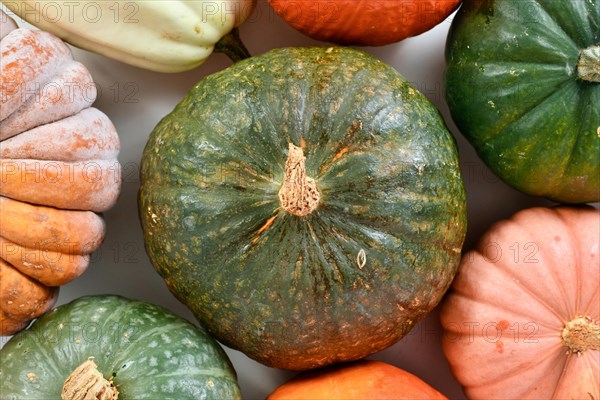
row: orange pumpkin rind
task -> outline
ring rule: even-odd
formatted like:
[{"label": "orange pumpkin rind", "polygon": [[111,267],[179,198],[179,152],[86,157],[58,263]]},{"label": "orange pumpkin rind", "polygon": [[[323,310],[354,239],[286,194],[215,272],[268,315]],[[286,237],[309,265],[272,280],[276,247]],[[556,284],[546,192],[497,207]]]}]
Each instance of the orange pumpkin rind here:
[{"label": "orange pumpkin rind", "polygon": [[338,364],[329,367],[301,373],[295,377],[281,385],[268,396],[267,400],[296,400],[303,399],[320,400],[352,400],[373,399],[384,400],[421,399],[432,399],[441,400],[447,398],[416,376],[395,366],[381,361],[371,360],[360,360],[354,362]]}]

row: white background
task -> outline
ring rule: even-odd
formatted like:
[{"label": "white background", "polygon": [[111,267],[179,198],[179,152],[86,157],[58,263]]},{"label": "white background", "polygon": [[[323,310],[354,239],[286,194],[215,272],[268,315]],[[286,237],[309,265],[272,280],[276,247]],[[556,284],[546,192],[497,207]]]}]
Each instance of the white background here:
[{"label": "white background", "polygon": [[[152,267],[144,251],[142,233],[137,212],[137,194],[139,186],[139,164],[147,137],[159,120],[171,111],[193,85],[204,76],[227,67],[232,63],[223,54],[214,54],[201,67],[189,72],[176,74],[155,73],[136,68],[96,55],[75,49],[74,56],[88,67],[99,89],[99,96],[95,105],[112,119],[121,137],[121,151],[119,159],[124,169],[122,193],[116,206],[104,214],[108,228],[104,244],[93,257],[93,262],[85,274],[62,288],[58,304],[89,294],[117,294],[161,305],[194,322],[192,314],[168,292],[162,280]],[[468,197],[468,233],[464,249],[472,248],[480,235],[495,221],[509,216],[517,210],[537,205],[549,205],[554,203],[521,194],[505,185],[486,168],[450,120],[443,94],[444,48],[451,17],[435,28],[425,34],[383,47],[363,49],[394,67],[438,107],[458,142],[464,179]],[[450,398],[463,398],[464,394],[457,382],[453,379],[440,347],[441,330],[436,309],[406,337],[395,345],[370,357],[388,362],[414,373]],[[309,39],[288,26],[272,12],[265,0],[260,0],[252,18],[240,28],[242,38],[252,54],[257,55],[276,47],[307,45],[326,45]],[[238,374],[244,399],[262,399],[276,387],[294,374],[260,365],[237,351],[226,349]]]}]

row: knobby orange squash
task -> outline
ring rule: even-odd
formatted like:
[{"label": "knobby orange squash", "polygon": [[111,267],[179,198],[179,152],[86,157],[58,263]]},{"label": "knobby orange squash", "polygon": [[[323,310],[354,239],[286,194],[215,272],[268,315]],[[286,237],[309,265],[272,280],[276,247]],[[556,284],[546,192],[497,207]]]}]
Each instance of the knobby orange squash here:
[{"label": "knobby orange squash", "polygon": [[0,15],[2,22],[0,48],[0,245],[0,334],[9,335],[17,332],[55,303],[59,287],[83,273],[90,261],[89,254],[98,248],[104,238],[105,223],[97,213],[107,210],[116,202],[120,189],[119,140],[116,130],[107,116],[91,106],[96,97],[96,88],[88,71],[81,63],[74,61],[69,48],[58,38],[38,30],[20,29],[5,15]]},{"label": "knobby orange squash", "polygon": [[301,32],[315,39],[346,45],[378,46],[393,43],[429,30],[447,18],[460,4],[460,0],[374,0],[368,1],[342,0],[269,0],[270,4],[276,13],[280,16],[290,25]]},{"label": "knobby orange squash", "polygon": [[384,362],[372,360],[362,360],[346,364],[340,364],[326,368],[302,373],[277,388],[274,392],[270,394],[267,400],[296,400],[300,399],[323,400],[351,400],[374,399],[380,400],[423,399],[445,399],[447,398],[416,376],[399,368]]},{"label": "knobby orange squash", "polygon": [[444,330],[444,351],[458,380],[465,388],[468,398],[561,399],[600,399],[600,261],[599,254],[600,232],[600,211],[592,208],[559,208],[533,208],[519,212],[509,219],[496,224],[484,235],[475,250],[465,254],[449,295],[443,305],[441,315]]}]

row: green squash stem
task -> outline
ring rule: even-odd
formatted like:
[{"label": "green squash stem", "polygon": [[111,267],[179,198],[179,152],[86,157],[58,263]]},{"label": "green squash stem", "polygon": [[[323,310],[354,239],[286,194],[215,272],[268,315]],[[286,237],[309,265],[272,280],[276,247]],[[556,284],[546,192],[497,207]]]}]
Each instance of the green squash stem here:
[{"label": "green squash stem", "polygon": [[118,400],[118,390],[111,381],[104,378],[102,374],[98,371],[97,367],[92,358],[90,358],[76,368],[66,380],[63,387],[61,395],[61,400],[84,400],[88,399],[109,400]]},{"label": "green squash stem", "polygon": [[567,347],[569,353],[581,354],[588,350],[600,350],[600,325],[589,317],[577,317],[565,324],[565,326],[561,333],[561,337],[565,346]]},{"label": "green squash stem", "polygon": [[240,37],[238,29],[234,27],[234,29],[218,41],[215,46],[215,52],[222,53],[226,55],[235,63],[244,59],[251,57],[251,55],[245,46]]},{"label": "green squash stem", "polygon": [[311,213],[317,207],[320,198],[320,194],[316,187],[314,179],[306,176],[305,165],[305,159],[302,148],[290,143],[288,157],[286,161],[284,182],[279,192],[279,197],[282,208],[286,211],[297,216],[305,216]]},{"label": "green squash stem", "polygon": [[595,46],[591,46],[585,49],[580,52],[579,59],[577,65],[577,70],[579,78],[586,81],[600,83],[600,46],[596,45]]}]

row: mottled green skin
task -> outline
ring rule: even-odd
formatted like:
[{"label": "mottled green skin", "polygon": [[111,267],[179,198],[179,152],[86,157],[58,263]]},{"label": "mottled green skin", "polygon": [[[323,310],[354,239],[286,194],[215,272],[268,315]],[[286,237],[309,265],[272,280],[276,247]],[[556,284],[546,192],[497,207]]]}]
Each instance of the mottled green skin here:
[{"label": "mottled green skin", "polygon": [[446,94],[453,118],[460,130],[473,145],[484,162],[503,180],[517,189],[529,194],[547,197],[560,202],[576,203],[600,201],[600,84],[578,79],[577,64],[580,51],[592,45],[600,45],[600,0],[466,0],[452,24],[447,44]]},{"label": "mottled green skin", "polygon": [[39,400],[60,399],[63,384],[72,371],[89,358],[93,356],[98,369],[107,379],[114,374],[114,381],[119,391],[119,400],[156,400],[241,399],[235,373],[225,353],[210,336],[187,321],[157,306],[116,296],[87,296],[56,308],[38,320],[28,329],[14,336],[0,351],[0,399],[5,400]]},{"label": "mottled green skin", "polygon": [[[397,341],[438,302],[455,274],[466,229],[465,196],[454,141],[433,105],[390,67],[361,51],[339,48],[282,48],[241,62],[202,80],[153,131],[143,155],[139,203],[147,250],[153,263],[173,293],[192,310],[201,323],[222,342],[269,366],[299,370],[366,356]],[[279,195],[290,141],[299,147],[303,142],[307,176],[315,179],[321,198],[317,209],[303,218],[280,209]],[[356,259],[362,248],[367,261],[361,269]]]}]

